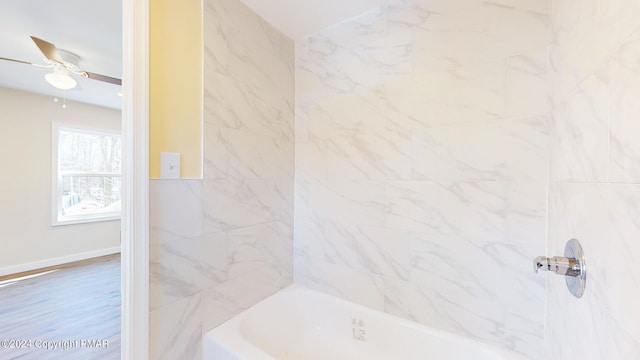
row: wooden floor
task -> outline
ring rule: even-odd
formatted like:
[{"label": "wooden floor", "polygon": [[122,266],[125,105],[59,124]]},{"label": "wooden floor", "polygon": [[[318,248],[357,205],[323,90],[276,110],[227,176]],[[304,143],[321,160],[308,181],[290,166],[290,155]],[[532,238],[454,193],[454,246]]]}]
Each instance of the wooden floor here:
[{"label": "wooden floor", "polygon": [[[84,360],[105,359],[120,359],[120,255],[105,258],[93,263],[64,268],[42,275],[19,281],[6,280],[0,283],[0,359],[80,359]],[[66,346],[67,349],[46,349],[46,346]]]}]

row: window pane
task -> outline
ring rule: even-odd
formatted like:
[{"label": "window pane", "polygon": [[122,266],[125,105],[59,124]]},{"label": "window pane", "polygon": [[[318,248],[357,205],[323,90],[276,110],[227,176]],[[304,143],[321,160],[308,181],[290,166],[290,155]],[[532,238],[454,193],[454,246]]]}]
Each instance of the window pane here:
[{"label": "window pane", "polygon": [[121,180],[120,176],[68,176],[66,175],[62,177],[62,193],[61,204],[63,216],[91,215],[96,214],[118,212],[120,211],[120,196]]},{"label": "window pane", "polygon": [[109,173],[120,173],[121,169],[121,144],[120,137],[115,135],[81,132],[61,129],[59,135],[59,171],[63,172],[67,171]]},{"label": "window pane", "polygon": [[54,125],[54,141],[57,145],[55,150],[58,163],[54,165],[54,189],[59,190],[54,192],[54,203],[52,222],[53,226],[86,222],[117,219],[120,213],[121,163],[121,144],[120,135],[113,133]]}]

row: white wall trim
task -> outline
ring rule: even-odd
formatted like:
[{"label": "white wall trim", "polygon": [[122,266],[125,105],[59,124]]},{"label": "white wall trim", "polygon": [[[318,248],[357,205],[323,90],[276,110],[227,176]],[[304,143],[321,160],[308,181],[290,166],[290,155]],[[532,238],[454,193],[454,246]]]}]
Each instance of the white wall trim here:
[{"label": "white wall trim", "polygon": [[115,254],[120,252],[120,246],[97,250],[76,254],[27,263],[8,267],[0,268],[0,276],[4,276],[29,271],[70,263],[107,255]]},{"label": "white wall trim", "polygon": [[122,0],[123,16],[123,109],[123,174],[122,221],[122,277],[121,360],[145,360],[149,358],[149,208],[148,202],[149,192],[149,149],[148,145],[149,81],[148,65],[149,57],[149,0]]}]

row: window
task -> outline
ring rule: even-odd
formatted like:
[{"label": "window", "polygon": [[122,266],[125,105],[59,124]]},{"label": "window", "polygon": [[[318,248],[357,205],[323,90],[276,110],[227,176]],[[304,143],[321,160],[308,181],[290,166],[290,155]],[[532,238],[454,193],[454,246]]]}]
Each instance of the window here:
[{"label": "window", "polygon": [[52,225],[59,225],[120,219],[121,159],[121,139],[119,134],[113,132],[90,130],[58,124],[53,124],[53,188]]}]

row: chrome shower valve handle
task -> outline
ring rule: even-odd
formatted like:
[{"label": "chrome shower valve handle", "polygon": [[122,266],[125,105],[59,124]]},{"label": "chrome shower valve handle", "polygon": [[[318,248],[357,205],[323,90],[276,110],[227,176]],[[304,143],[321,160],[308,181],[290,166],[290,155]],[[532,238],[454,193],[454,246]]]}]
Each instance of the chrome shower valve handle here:
[{"label": "chrome shower valve handle", "polygon": [[560,275],[573,276],[579,276],[581,272],[581,267],[578,261],[574,258],[561,257],[555,256],[551,258],[541,256],[534,259],[534,270],[537,274],[539,270],[553,272]]},{"label": "chrome shower valve handle", "polygon": [[586,269],[584,255],[581,245],[575,238],[566,243],[564,257],[557,256],[551,257],[540,256],[535,258],[533,262],[534,272],[545,271],[553,272],[559,275],[564,275],[568,288],[573,295],[579,298],[583,295],[586,283]]}]

